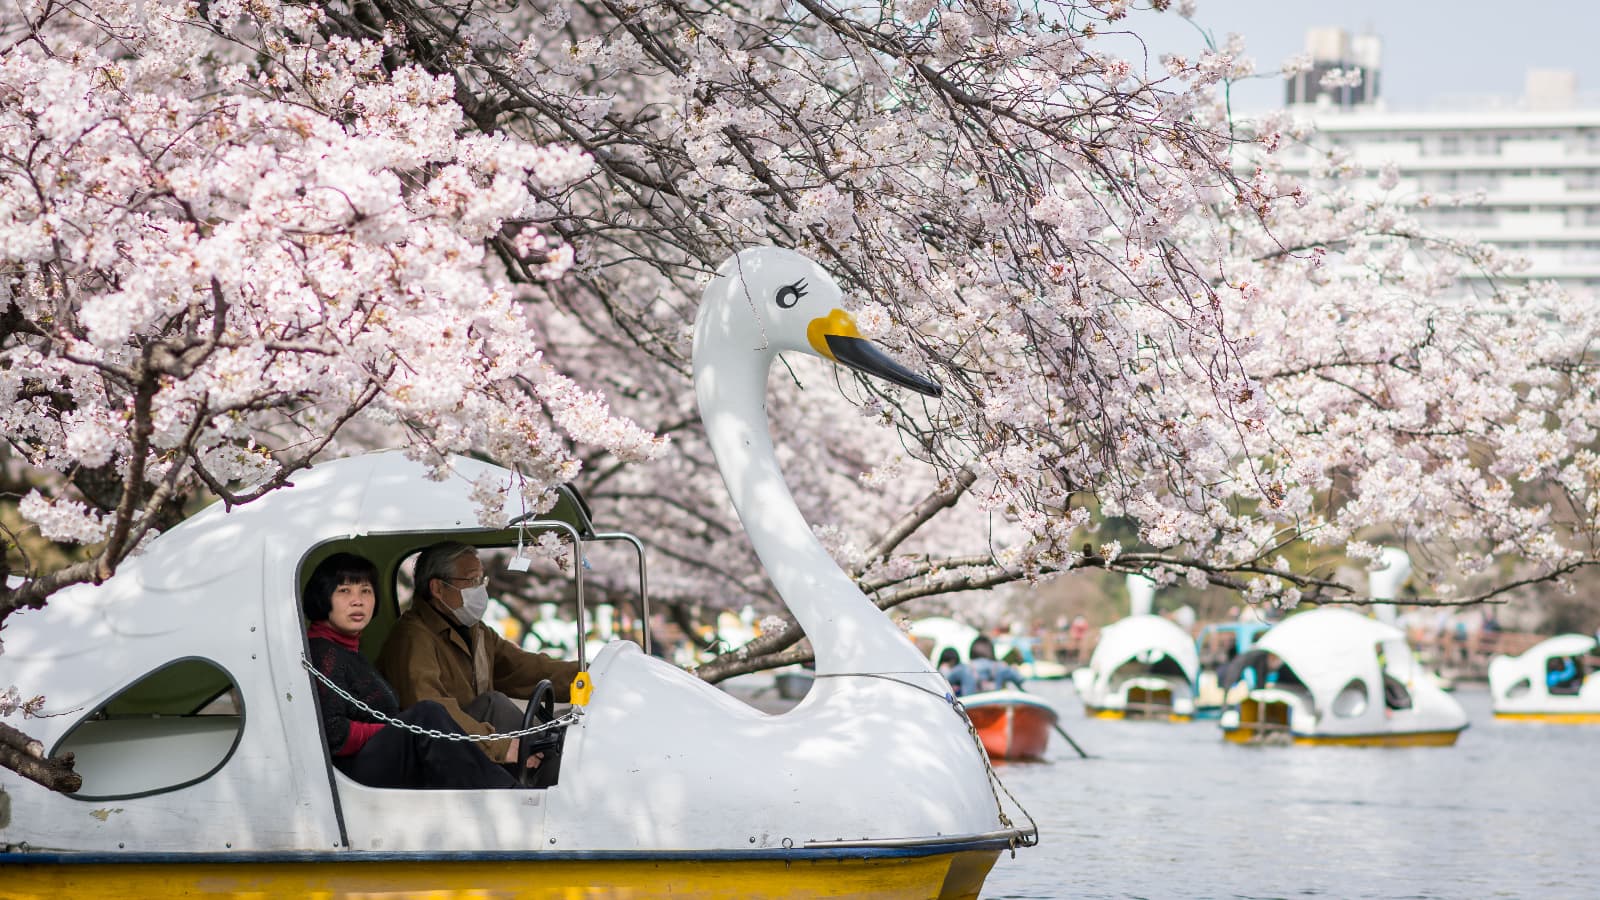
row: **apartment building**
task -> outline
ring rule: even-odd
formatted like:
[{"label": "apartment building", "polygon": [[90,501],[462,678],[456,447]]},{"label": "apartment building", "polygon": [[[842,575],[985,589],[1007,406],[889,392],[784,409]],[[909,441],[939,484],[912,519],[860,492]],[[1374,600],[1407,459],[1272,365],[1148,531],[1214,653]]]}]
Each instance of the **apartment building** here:
[{"label": "apartment building", "polygon": [[[1521,97],[1406,111],[1389,110],[1378,92],[1381,46],[1373,35],[1352,36],[1338,29],[1319,29],[1308,34],[1307,48],[1313,59],[1313,69],[1287,81],[1286,100],[1296,114],[1312,120],[1318,129],[1311,146],[1290,148],[1286,156],[1289,171],[1308,175],[1317,156],[1335,147],[1344,149],[1376,179],[1382,165],[1393,162],[1401,177],[1396,197],[1466,195],[1474,198],[1466,204],[1412,207],[1418,219],[1431,230],[1449,236],[1488,242],[1531,263],[1517,278],[1557,281],[1573,295],[1600,299],[1600,101],[1583,99],[1573,72],[1531,70]],[[1360,70],[1360,85],[1352,86],[1351,70]]]}]

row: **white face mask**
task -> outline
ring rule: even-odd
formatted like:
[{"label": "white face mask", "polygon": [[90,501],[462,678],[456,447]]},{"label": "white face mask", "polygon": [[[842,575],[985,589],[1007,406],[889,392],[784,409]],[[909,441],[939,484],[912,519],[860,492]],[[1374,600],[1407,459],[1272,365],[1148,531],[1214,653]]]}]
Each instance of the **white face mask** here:
[{"label": "white face mask", "polygon": [[453,613],[456,619],[461,625],[470,627],[480,621],[487,610],[489,598],[486,586],[479,585],[460,591],[463,603],[461,607],[454,609]]}]

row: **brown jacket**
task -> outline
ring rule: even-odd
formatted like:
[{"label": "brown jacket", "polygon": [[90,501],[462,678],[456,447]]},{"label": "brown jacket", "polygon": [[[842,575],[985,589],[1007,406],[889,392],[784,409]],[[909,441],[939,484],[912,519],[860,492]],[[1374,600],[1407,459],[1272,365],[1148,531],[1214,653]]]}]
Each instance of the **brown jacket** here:
[{"label": "brown jacket", "polygon": [[[470,718],[463,710],[476,696],[493,689],[513,698],[527,699],[541,679],[551,679],[557,701],[569,701],[571,683],[578,671],[578,663],[557,660],[545,654],[530,653],[508,641],[481,622],[471,627],[470,649],[450,620],[446,620],[429,602],[420,598],[396,622],[378,659],[379,670],[398,695],[402,708],[424,700],[438,701],[467,733],[494,734],[493,726]],[[490,758],[500,760],[506,754],[512,739],[502,739],[478,744]]]}]

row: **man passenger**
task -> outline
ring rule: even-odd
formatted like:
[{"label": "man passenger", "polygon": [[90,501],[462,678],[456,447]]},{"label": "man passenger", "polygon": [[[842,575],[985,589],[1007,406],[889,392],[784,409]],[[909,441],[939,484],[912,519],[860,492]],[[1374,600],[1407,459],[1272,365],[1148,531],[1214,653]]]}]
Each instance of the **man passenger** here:
[{"label": "man passenger", "polygon": [[[579,669],[576,661],[561,661],[544,654],[526,652],[481,622],[488,602],[486,573],[474,547],[462,543],[446,542],[428,547],[417,557],[412,605],[395,624],[379,657],[378,667],[406,707],[424,700],[437,701],[466,732],[474,734],[504,733],[520,729],[523,713],[509,698],[528,699],[541,679],[551,680],[556,701],[570,701],[570,686]],[[505,738],[477,744],[495,762],[515,761],[516,740]]]},{"label": "man passenger", "polygon": [[1022,690],[1022,680],[1018,671],[1010,666],[996,660],[992,640],[980,634],[970,645],[966,670],[960,677],[959,696],[970,696],[975,693],[999,690],[1009,685]]},{"label": "man passenger", "polygon": [[1546,671],[1547,688],[1549,693],[1559,695],[1577,694],[1581,692],[1582,682],[1582,673],[1577,660],[1569,655],[1562,657],[1553,657],[1547,660]]}]

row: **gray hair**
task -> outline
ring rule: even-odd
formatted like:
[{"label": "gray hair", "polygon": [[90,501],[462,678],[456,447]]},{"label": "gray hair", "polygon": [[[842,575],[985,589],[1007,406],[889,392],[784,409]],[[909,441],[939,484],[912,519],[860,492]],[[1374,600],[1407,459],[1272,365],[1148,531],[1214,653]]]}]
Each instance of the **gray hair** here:
[{"label": "gray hair", "polygon": [[455,577],[455,561],[468,554],[476,553],[477,547],[460,542],[448,541],[432,545],[424,549],[418,557],[415,567],[415,594],[417,598],[439,599],[432,596],[431,583],[433,579],[449,580]]}]

